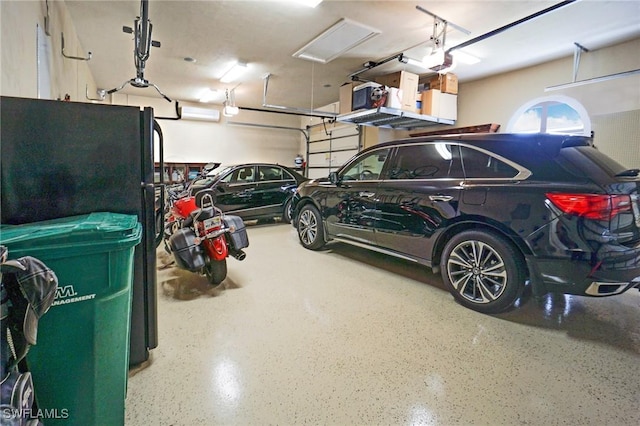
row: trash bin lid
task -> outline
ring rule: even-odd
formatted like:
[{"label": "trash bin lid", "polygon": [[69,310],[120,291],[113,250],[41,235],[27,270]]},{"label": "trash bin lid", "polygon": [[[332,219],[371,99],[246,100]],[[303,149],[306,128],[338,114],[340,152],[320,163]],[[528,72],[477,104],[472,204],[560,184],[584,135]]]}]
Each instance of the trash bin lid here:
[{"label": "trash bin lid", "polygon": [[[16,257],[16,251],[42,249],[49,251],[57,249],[68,253],[69,250],[87,250],[108,251],[135,246],[140,242],[142,234],[142,228],[135,215],[130,215],[106,212],[97,212],[85,215],[81,215],[19,225],[0,225],[0,244],[8,246],[10,259]],[[58,257],[53,253],[48,254]]]}]

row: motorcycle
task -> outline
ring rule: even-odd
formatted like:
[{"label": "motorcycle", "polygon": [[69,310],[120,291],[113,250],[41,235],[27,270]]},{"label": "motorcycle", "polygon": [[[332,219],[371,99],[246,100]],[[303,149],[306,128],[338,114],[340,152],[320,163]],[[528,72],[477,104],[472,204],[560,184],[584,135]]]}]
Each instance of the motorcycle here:
[{"label": "motorcycle", "polygon": [[171,212],[175,219],[174,225],[176,228],[168,238],[167,248],[173,256],[177,267],[192,272],[196,272],[206,276],[208,281],[214,285],[220,284],[227,277],[227,257],[231,256],[240,261],[245,260],[246,254],[243,249],[249,246],[248,236],[242,219],[237,216],[223,214],[221,210],[215,206],[215,192],[209,189],[201,191],[194,195],[185,196],[174,201]]},{"label": "motorcycle", "polygon": [[201,179],[205,179],[211,171],[220,166],[220,163],[214,163],[212,162],[205,165],[200,173],[193,180],[182,183],[170,185],[166,187],[164,201],[165,199],[164,214],[164,235],[165,249],[170,252],[167,244],[169,239],[177,229],[182,228],[182,221],[196,208],[194,200],[178,203],[178,206],[175,206],[176,201],[186,198],[192,195],[191,190],[193,183]]}]

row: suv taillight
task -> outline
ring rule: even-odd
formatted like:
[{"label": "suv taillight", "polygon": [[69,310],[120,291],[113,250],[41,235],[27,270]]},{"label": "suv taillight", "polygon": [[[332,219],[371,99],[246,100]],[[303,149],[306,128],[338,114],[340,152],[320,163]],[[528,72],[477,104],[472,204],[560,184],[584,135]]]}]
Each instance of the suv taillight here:
[{"label": "suv taillight", "polygon": [[608,220],[612,219],[618,214],[622,212],[631,211],[631,197],[627,195],[584,194],[551,193],[547,193],[546,196],[553,204],[566,214],[570,214],[596,220]]}]

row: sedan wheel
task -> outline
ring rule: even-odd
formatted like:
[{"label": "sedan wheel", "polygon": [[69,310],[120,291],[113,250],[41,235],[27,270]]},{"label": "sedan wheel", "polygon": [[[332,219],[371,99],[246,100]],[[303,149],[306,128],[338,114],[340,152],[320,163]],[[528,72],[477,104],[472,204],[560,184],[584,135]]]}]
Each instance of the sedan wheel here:
[{"label": "sedan wheel", "polygon": [[285,223],[291,223],[293,210],[292,207],[292,202],[291,197],[290,199],[286,201],[283,208],[283,212],[281,220]]},{"label": "sedan wheel", "polygon": [[306,205],[301,210],[298,218],[297,227],[299,239],[304,247],[313,250],[319,249],[325,244],[323,232],[324,233],[322,220],[319,211],[312,205]]},{"label": "sedan wheel", "polygon": [[465,306],[484,313],[497,313],[509,308],[515,302],[522,292],[526,277],[524,271],[524,263],[521,255],[515,247],[503,238],[488,232],[480,231],[466,231],[457,235],[448,242],[444,250],[441,265],[443,279],[449,290],[458,301]]}]

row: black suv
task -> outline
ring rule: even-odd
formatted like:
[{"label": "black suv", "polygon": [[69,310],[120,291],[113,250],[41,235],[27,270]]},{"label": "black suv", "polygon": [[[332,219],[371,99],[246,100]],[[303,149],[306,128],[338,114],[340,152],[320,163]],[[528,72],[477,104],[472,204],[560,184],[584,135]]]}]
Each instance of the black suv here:
[{"label": "black suv", "polygon": [[610,296],[640,286],[640,170],[625,168],[597,150],[589,137],[545,134],[469,134],[415,138],[380,144],[364,150],[327,178],[308,181],[299,187],[294,197],[294,223],[303,247],[317,251],[331,240],[346,242],[420,263],[440,271],[446,286],[462,305],[484,313],[496,313],[512,307],[529,280],[534,295],[541,296],[549,292],[594,296]]}]

